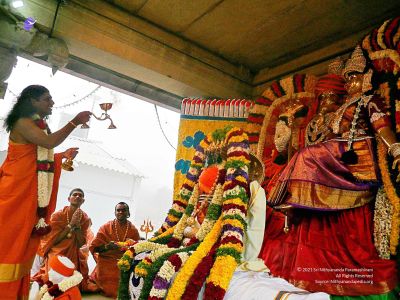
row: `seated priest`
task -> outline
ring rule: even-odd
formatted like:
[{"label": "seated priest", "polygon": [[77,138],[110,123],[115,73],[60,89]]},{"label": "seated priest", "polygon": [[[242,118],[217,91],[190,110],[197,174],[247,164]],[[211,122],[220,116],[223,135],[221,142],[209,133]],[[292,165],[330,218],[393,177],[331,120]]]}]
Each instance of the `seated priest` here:
[{"label": "seated priest", "polygon": [[128,240],[136,241],[140,239],[139,233],[135,226],[127,219],[130,217],[130,213],[128,204],[124,202],[119,202],[115,208],[115,219],[112,220],[101,226],[96,236],[90,246],[90,250],[95,258],[97,265],[91,276],[92,278],[100,289],[106,296],[115,298],[117,297],[119,277],[119,270],[117,266],[117,261],[122,257],[123,253],[121,246],[118,243],[127,241]]}]

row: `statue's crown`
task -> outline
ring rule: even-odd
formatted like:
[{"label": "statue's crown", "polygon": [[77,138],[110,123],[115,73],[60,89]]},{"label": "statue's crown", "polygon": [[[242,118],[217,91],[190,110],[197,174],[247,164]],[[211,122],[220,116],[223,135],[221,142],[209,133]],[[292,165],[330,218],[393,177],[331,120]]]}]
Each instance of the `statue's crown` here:
[{"label": "statue's crown", "polygon": [[343,73],[343,75],[346,79],[350,73],[356,72],[359,73],[363,73],[366,66],[366,59],[364,55],[363,54],[361,47],[357,45],[351,56],[351,58],[347,60]]}]

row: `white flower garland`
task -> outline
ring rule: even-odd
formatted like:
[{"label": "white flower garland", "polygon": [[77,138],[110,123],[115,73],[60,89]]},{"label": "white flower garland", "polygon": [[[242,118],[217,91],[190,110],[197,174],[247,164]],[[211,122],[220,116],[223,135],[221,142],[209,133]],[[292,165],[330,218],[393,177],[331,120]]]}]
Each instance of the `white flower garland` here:
[{"label": "white flower garland", "polygon": [[[37,185],[38,195],[38,208],[46,208],[49,204],[52,191],[53,182],[54,178],[54,171],[46,171],[38,170],[38,181]],[[50,164],[54,163],[54,149],[47,149],[38,145],[37,148],[37,163],[42,162],[46,162]],[[45,221],[45,216],[39,216],[39,219],[34,229],[38,231],[49,226]],[[40,117],[38,115],[34,115],[33,118],[34,121],[40,120]],[[47,135],[48,133],[46,127],[43,131]]]},{"label": "white flower garland", "polygon": [[[78,271],[74,271],[73,275],[61,281],[58,285],[59,290],[63,292],[63,293],[71,288],[80,284],[83,279],[83,276]],[[40,288],[39,293],[39,299],[44,300],[50,300],[54,299],[54,296],[51,296],[48,291],[48,286],[45,284]]]},{"label": "white flower garland", "polygon": [[[211,230],[217,220],[209,219],[210,218],[205,218],[205,219],[201,225],[200,229],[196,232],[196,237],[199,241],[203,241],[205,237]],[[223,188],[221,184],[218,184],[215,189],[215,190],[211,203],[216,205],[221,206],[223,198],[222,199],[223,192]]]},{"label": "white flower garland", "polygon": [[134,245],[133,247],[135,255],[147,251],[152,251],[156,249],[163,248],[168,248],[168,246],[166,245],[161,244],[153,242],[145,241],[146,242],[141,242]]},{"label": "white flower garland", "polygon": [[280,120],[276,125],[276,129],[274,139],[275,146],[279,153],[286,149],[291,136],[291,131],[290,127],[288,127],[284,121]]},{"label": "white flower garland", "polygon": [[[173,237],[179,239],[177,240],[182,240],[183,236],[183,233],[186,226],[187,220],[190,216],[186,212],[181,218],[175,227],[174,234],[173,232]],[[196,183],[193,189],[192,194],[188,202],[188,206],[191,205],[195,206],[198,200],[199,192],[198,188],[198,184]]]}]

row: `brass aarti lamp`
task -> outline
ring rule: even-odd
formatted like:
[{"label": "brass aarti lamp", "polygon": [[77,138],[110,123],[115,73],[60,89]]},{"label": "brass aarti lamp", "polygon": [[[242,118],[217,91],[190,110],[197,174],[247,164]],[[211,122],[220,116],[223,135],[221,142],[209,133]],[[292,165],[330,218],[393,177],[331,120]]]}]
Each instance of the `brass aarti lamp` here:
[{"label": "brass aarti lamp", "polygon": [[[115,129],[117,128],[114,124],[109,114],[108,115],[108,110],[110,110],[111,109],[113,104],[111,103],[102,103],[98,105],[100,106],[100,107],[104,112],[98,118],[96,115],[92,114],[97,120],[101,121],[108,120],[106,119],[110,120],[110,124],[108,128],[109,129]],[[83,124],[82,124],[81,128],[85,129],[86,128],[91,128],[85,123]]]}]

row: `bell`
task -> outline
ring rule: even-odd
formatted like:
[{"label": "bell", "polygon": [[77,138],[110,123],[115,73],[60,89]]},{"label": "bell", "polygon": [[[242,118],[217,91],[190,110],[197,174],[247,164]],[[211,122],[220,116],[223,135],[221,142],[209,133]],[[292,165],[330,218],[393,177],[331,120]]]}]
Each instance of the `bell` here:
[{"label": "bell", "polygon": [[74,170],[73,165],[73,160],[69,158],[67,159],[61,164],[62,168],[63,169],[67,171],[72,171]]}]

